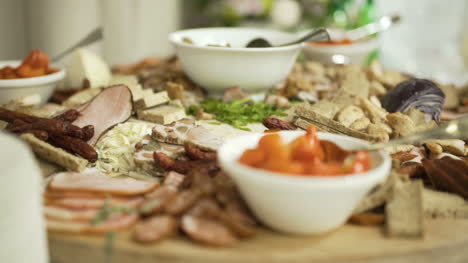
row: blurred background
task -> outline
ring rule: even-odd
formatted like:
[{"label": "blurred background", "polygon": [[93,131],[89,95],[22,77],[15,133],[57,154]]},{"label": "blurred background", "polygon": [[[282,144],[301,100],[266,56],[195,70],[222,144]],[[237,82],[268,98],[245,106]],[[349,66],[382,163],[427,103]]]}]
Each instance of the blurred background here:
[{"label": "blurred background", "polygon": [[378,44],[367,53],[370,58],[378,57],[384,66],[423,77],[429,77],[444,82],[465,83],[468,61],[468,17],[464,15],[468,7],[465,0],[452,0],[448,2],[439,0],[250,0],[57,0],[0,0],[0,31],[4,35],[0,44],[0,59],[21,59],[32,49],[40,49],[53,56],[61,52],[97,27],[104,28],[104,39],[88,48],[102,56],[111,65],[131,63],[149,56],[171,56],[173,51],[166,37],[169,33],[178,29],[185,28],[216,26],[242,26],[280,29],[290,31],[298,31],[321,26],[347,30],[367,24],[384,14],[397,14],[401,16],[401,23],[385,33],[378,36]]}]

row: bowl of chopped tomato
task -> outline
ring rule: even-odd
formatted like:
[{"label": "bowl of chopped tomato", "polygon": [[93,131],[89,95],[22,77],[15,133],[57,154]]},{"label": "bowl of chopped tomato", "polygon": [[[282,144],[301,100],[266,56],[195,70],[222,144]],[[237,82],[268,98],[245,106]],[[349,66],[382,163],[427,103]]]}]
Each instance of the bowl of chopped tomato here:
[{"label": "bowl of chopped tomato", "polygon": [[17,60],[5,61],[0,61],[0,105],[8,103],[9,101],[36,94],[41,97],[41,103],[45,103],[50,97],[57,84],[65,78],[65,69],[50,66],[48,55],[38,50],[34,50],[22,61]]},{"label": "bowl of chopped tomato", "polygon": [[314,127],[310,126],[307,131],[283,131],[275,133],[259,134],[249,134],[227,140],[218,151],[218,159],[222,168],[234,181],[251,209],[264,224],[278,231],[295,234],[321,234],[332,230],[344,224],[358,204],[371,189],[386,179],[391,169],[391,159],[386,151],[374,151],[352,150],[365,148],[368,142],[347,136],[335,134],[316,132]]}]

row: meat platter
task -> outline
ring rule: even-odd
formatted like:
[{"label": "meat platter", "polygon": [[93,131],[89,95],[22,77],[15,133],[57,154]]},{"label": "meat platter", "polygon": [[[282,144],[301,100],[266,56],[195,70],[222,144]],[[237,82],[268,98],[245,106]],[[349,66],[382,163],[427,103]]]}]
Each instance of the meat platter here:
[{"label": "meat platter", "polygon": [[[209,97],[204,89],[192,82],[184,73],[177,58],[148,58],[136,64],[116,67],[104,86],[96,87],[85,78],[81,88],[70,91],[56,91],[46,105],[37,105],[28,98],[15,99],[0,108],[3,129],[18,136],[30,145],[38,160],[44,175],[44,212],[49,233],[50,252],[53,262],[134,262],[223,262],[387,262],[466,262],[468,255],[463,248],[468,246],[468,184],[468,147],[466,138],[445,140],[433,139],[417,145],[400,145],[386,149],[382,154],[388,158],[388,170],[382,179],[369,187],[336,226],[325,228],[306,223],[298,229],[274,220],[265,219],[264,213],[281,213],[282,200],[263,209],[255,199],[224,162],[222,147],[235,137],[262,133],[257,148],[246,148],[236,165],[243,165],[237,172],[252,170],[256,173],[276,173],[274,180],[289,180],[295,177],[308,180],[320,175],[338,181],[354,174],[372,173],[378,165],[374,153],[347,150],[339,141],[325,141],[323,131],[345,139],[352,137],[373,143],[413,134],[436,127],[445,121],[464,117],[468,104],[468,91],[384,69],[376,62],[367,67],[354,66],[328,66],[313,62],[298,62],[285,81],[263,94],[248,94],[239,87],[228,88],[220,98]],[[330,208],[313,211],[315,206],[308,207],[312,218],[318,214],[325,216],[339,204],[340,193],[326,201]],[[282,143],[280,134],[304,130],[291,144]],[[277,195],[295,195],[285,190]]]}]

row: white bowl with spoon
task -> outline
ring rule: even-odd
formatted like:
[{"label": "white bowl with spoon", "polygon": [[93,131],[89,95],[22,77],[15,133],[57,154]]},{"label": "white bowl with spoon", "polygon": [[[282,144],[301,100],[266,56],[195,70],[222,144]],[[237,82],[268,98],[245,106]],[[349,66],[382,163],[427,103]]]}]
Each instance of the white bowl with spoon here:
[{"label": "white bowl with spoon", "polygon": [[301,49],[305,46],[305,42],[287,46],[260,48],[246,48],[247,43],[253,39],[261,37],[267,40],[274,45],[286,43],[298,39],[296,34],[272,30],[248,28],[201,28],[178,31],[170,34],[169,39],[175,48],[177,55],[181,62],[185,73],[195,82],[208,90],[211,94],[221,94],[227,87],[238,86],[249,91],[261,91],[267,89],[284,80],[291,70]]}]

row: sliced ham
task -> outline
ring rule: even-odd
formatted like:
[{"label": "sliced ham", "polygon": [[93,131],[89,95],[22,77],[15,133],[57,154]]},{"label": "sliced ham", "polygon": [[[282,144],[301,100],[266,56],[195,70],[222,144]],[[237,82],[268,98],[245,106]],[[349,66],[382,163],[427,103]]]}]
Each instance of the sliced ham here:
[{"label": "sliced ham", "polygon": [[61,232],[74,233],[88,233],[103,234],[108,232],[125,230],[134,225],[139,217],[135,214],[122,214],[122,215],[110,218],[101,223],[97,224],[93,224],[90,222],[82,222],[62,220],[52,219],[47,219],[47,227],[49,231]]},{"label": "sliced ham", "polygon": [[190,215],[186,215],[182,217],[181,226],[184,232],[191,238],[199,242],[209,245],[218,247],[225,246],[229,246],[234,244],[237,240],[231,231],[223,224],[217,221],[206,218],[198,217]]},{"label": "sliced ham", "polygon": [[125,121],[131,116],[133,108],[131,92],[126,85],[116,85],[107,88],[97,96],[85,107],[80,111],[81,116],[72,123],[75,125],[81,127],[92,125],[94,126],[94,135],[88,142],[89,144],[94,145],[103,133],[104,133],[110,128],[117,124]]},{"label": "sliced ham", "polygon": [[92,198],[97,197],[101,198],[106,197],[107,193],[96,192],[92,192],[72,191],[46,191],[44,194],[44,198],[48,199],[67,198],[65,197],[74,198]]},{"label": "sliced ham", "polygon": [[136,225],[134,235],[134,239],[139,242],[144,243],[157,242],[176,233],[178,226],[178,222],[176,218],[171,216],[165,215],[157,215],[149,218],[141,222]]},{"label": "sliced ham", "polygon": [[45,205],[44,208],[44,213],[47,219],[51,219],[69,221],[84,221],[88,222],[95,218],[99,212],[99,209],[69,209],[55,206]]},{"label": "sliced ham", "polygon": [[139,180],[129,177],[111,177],[103,173],[96,169],[89,169],[82,173],[74,172],[63,172],[54,175],[49,184],[49,189],[53,191],[73,191],[96,192],[120,195],[135,195],[148,193],[158,186],[159,183],[155,181],[147,181]]},{"label": "sliced ham", "polygon": [[[48,205],[61,207],[75,209],[79,209],[100,208],[106,203],[106,198],[102,198],[96,197],[92,198],[82,197],[83,198],[75,197],[65,197],[67,198],[49,199],[45,199],[45,204]],[[142,197],[135,197],[130,199],[124,198],[112,198],[108,201],[110,206],[122,206],[126,207],[137,208],[143,202],[144,198]]]}]

